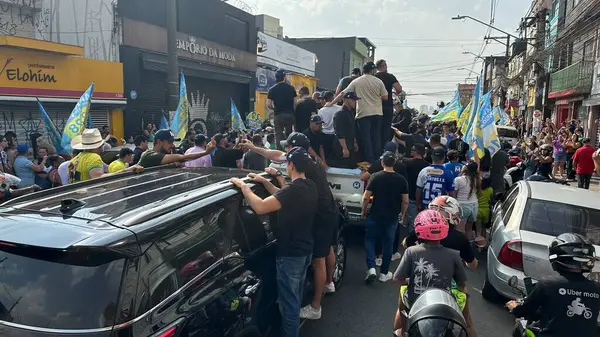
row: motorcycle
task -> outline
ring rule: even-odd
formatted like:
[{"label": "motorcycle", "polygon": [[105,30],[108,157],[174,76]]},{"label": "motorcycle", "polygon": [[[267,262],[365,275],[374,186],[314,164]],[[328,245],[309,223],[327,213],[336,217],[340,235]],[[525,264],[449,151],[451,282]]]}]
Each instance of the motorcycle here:
[{"label": "motorcycle", "polygon": [[520,162],[506,171],[506,174],[510,176],[513,184],[519,181],[523,180],[526,167],[526,165],[524,162]]},{"label": "motorcycle", "polygon": [[[535,327],[536,318],[535,320],[536,313],[532,313],[532,315],[527,317],[521,318],[517,318],[515,321],[515,326],[513,332],[513,337],[535,337],[542,329],[536,326]],[[518,278],[515,276],[511,276],[508,281],[508,285],[516,292],[518,293],[524,298],[533,291],[534,285],[532,280],[529,276],[524,278],[525,289],[524,293],[518,286]],[[517,301],[519,304],[522,303],[523,299]]]}]

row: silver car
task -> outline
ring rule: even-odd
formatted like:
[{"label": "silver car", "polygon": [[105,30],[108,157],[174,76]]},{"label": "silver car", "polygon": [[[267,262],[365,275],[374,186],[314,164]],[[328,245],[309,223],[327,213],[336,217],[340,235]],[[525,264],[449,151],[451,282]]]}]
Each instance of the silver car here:
[{"label": "silver car", "polygon": [[[553,238],[563,233],[572,232],[582,234],[591,240],[596,248],[596,255],[600,256],[600,193],[552,183],[520,181],[507,192],[504,201],[495,206],[492,215],[492,228],[490,234],[490,243],[487,253],[487,268],[482,293],[484,299],[497,300],[502,297],[514,299],[519,295],[508,286],[507,280],[514,275],[519,278],[519,289],[524,290],[523,278],[529,275],[534,281],[554,273],[548,258],[548,247]],[[596,262],[594,274],[600,271],[600,263]]]}]

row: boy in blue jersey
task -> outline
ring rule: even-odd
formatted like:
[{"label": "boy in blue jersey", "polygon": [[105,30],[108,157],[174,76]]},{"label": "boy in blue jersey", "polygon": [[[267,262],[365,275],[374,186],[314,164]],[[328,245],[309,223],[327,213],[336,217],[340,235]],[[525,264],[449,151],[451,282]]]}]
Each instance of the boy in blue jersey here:
[{"label": "boy in blue jersey", "polygon": [[447,157],[448,161],[444,165],[445,168],[449,170],[453,173],[455,177],[459,176],[460,172],[461,172],[464,165],[463,164],[458,162],[459,156],[458,151],[454,150],[449,150],[447,154]]},{"label": "boy in blue jersey", "polygon": [[445,168],[443,164],[446,156],[446,150],[442,147],[435,147],[431,152],[432,165],[426,167],[419,173],[416,184],[417,186],[415,196],[415,200],[417,211],[420,211],[427,208],[429,203],[438,196],[443,195],[447,195],[455,197],[454,178],[454,173]]}]

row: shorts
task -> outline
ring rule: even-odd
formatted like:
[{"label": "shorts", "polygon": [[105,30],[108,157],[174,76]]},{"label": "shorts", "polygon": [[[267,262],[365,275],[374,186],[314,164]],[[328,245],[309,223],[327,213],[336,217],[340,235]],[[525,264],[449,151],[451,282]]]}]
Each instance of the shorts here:
[{"label": "shorts", "polygon": [[479,210],[477,214],[477,222],[484,224],[487,224],[490,220],[490,210],[488,209],[486,210]]},{"label": "shorts", "polygon": [[468,222],[475,222],[476,220],[477,215],[478,211],[478,203],[476,202],[474,203],[461,203],[462,213],[462,220]]},{"label": "shorts", "polygon": [[331,247],[337,244],[338,225],[338,221],[337,216],[334,221],[319,221],[319,224],[315,225],[317,229],[313,232],[313,258],[324,258],[328,256],[330,252]]},{"label": "shorts", "polygon": [[562,162],[566,162],[567,158],[566,154],[555,154],[554,153],[553,158],[556,163],[558,161]]}]

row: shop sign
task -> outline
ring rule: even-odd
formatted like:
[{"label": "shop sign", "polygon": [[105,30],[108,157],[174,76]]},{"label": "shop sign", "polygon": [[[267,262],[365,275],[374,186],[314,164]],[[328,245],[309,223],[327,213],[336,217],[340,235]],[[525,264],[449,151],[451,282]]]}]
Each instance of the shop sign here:
[{"label": "shop sign", "polygon": [[196,54],[205,55],[213,58],[217,58],[223,60],[234,62],[236,61],[235,56],[233,53],[222,50],[215,48],[202,44],[197,43],[195,37],[189,36],[187,41],[185,40],[177,39],[177,48],[188,52],[192,54]]},{"label": "shop sign", "polygon": [[311,76],[315,75],[315,67],[317,58],[315,54],[299,47],[268,35],[258,31],[257,36],[257,62],[279,68]]},{"label": "shop sign", "polygon": [[276,84],[275,73],[277,73],[273,70],[259,67],[256,71],[257,85],[256,90],[262,92],[267,92],[272,86]]},{"label": "shop sign", "polygon": [[0,95],[79,98],[91,83],[95,82],[94,99],[112,99],[123,98],[123,70],[121,63],[113,62],[105,62],[59,54],[44,53],[9,47],[0,47]]}]

